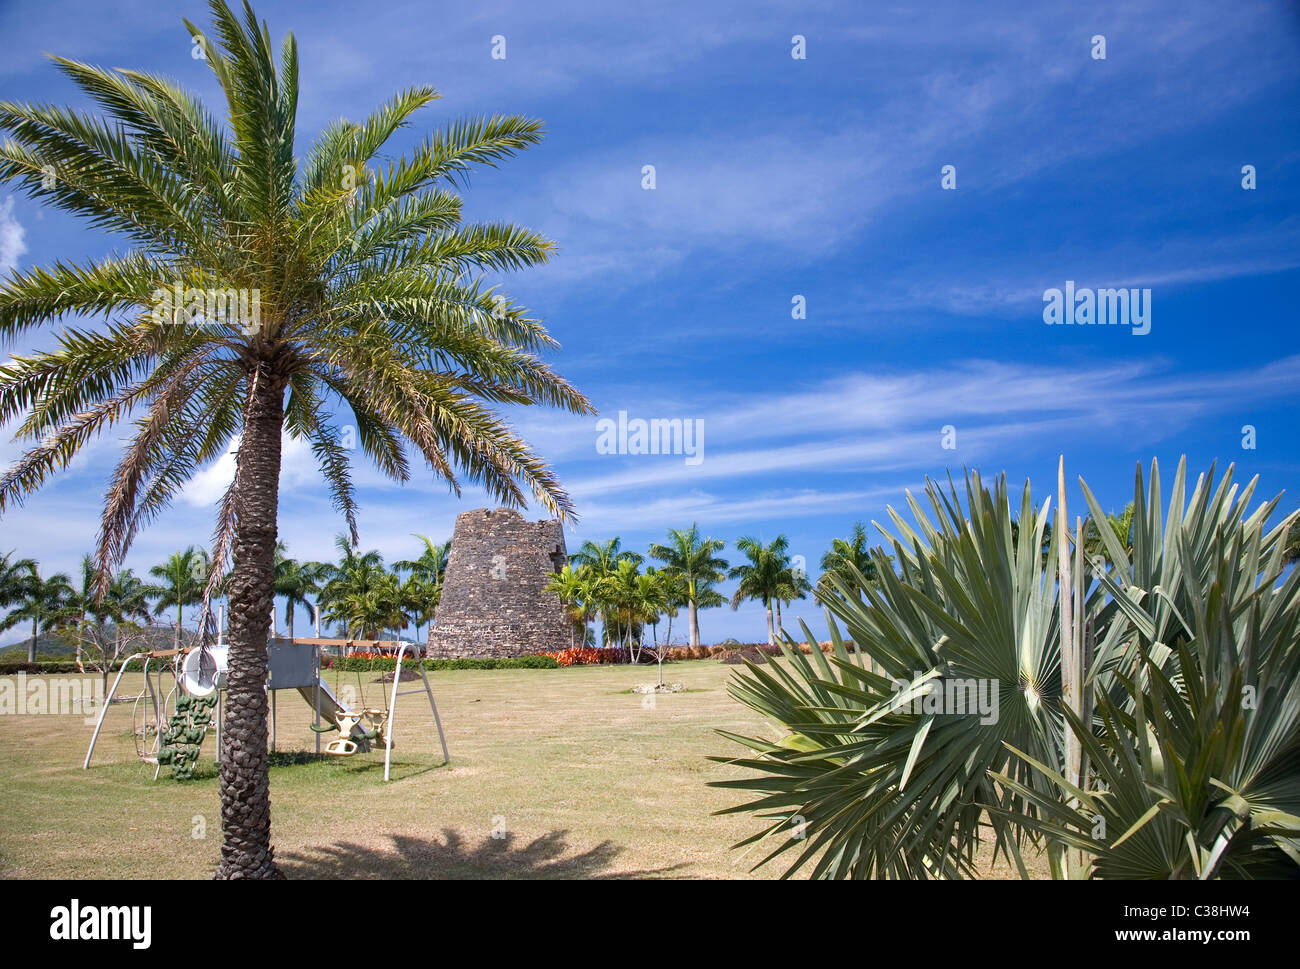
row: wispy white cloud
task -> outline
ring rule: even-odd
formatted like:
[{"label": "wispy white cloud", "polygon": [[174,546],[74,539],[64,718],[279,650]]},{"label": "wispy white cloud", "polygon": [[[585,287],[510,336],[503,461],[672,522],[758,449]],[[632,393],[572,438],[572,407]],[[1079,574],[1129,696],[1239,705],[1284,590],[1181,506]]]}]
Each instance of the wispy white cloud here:
[{"label": "wispy white cloud", "polygon": [[0,272],[6,272],[17,267],[20,258],[26,251],[24,228],[13,214],[13,198],[7,197],[0,200]]}]

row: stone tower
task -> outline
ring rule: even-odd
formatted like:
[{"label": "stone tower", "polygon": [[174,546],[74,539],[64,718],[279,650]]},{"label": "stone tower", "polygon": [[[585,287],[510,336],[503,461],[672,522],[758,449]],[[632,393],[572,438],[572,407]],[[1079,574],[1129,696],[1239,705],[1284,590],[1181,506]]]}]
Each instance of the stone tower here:
[{"label": "stone tower", "polygon": [[428,642],[428,656],[439,658],[516,656],[571,647],[571,627],[562,601],[544,590],[554,574],[568,562],[561,522],[557,520],[526,521],[520,513],[509,508],[468,510],[456,518],[442,594]]}]

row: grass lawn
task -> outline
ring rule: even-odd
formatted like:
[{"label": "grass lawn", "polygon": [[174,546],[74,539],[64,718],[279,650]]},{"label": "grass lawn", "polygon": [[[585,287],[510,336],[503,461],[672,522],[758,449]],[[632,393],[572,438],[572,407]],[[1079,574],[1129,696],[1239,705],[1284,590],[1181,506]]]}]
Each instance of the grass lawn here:
[{"label": "grass lawn", "polygon": [[[716,728],[776,737],[775,730],[726,695],[726,680],[736,668],[702,659],[665,666],[665,680],[683,683],[689,692],[655,697],[652,707],[625,690],[654,678],[654,669],[614,666],[543,670],[447,671],[430,674],[451,751],[451,765],[444,765],[424,693],[399,697],[392,783],[382,783],[383,752],[319,760],[301,753],[314,750],[310,709],[293,690],[279,695],[276,756],[272,768],[273,842],[288,877],[446,878],[745,878],[760,853],[733,851],[729,846],[758,829],[756,820],[745,816],[712,817],[711,812],[742,800],[744,793],[707,788],[705,781],[731,776],[733,769],[708,762],[705,755],[740,753]],[[214,734],[209,733],[195,780],[175,782],[165,767],[160,781],[133,753],[130,703],[112,706],[89,772],[80,769],[91,730],[80,716],[5,716],[0,724],[0,878],[204,878],[216,867],[220,838]],[[383,687],[373,674],[361,674],[367,706],[382,706]],[[357,674],[331,674],[336,686],[357,688]],[[121,693],[139,693],[141,678],[127,674]],[[783,869],[765,865],[754,877],[776,877]],[[1008,877],[1000,864],[990,877]]]}]

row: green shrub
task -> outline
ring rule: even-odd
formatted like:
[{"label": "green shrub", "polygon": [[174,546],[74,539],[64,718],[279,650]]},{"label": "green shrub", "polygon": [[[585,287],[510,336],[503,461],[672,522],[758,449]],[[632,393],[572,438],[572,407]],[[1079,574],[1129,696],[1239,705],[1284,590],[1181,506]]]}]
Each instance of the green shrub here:
[{"label": "green shrub", "polygon": [[[422,662],[426,671],[453,670],[534,669],[559,669],[559,663],[551,657],[529,655],[518,657],[487,658],[427,659]],[[341,672],[393,672],[396,664],[395,657],[369,657],[347,656],[328,661],[328,667]],[[420,661],[416,659],[403,659],[404,669],[416,670]]]}]

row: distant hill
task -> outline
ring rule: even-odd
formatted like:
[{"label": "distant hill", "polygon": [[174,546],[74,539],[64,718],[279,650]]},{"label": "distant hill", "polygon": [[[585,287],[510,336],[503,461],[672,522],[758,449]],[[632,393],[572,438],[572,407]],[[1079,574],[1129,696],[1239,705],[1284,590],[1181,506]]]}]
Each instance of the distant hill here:
[{"label": "distant hill", "polygon": [[[74,657],[76,652],[75,643],[57,634],[43,633],[37,637],[36,655],[51,658]],[[150,626],[145,631],[145,638],[135,651],[146,649],[168,649],[174,647],[175,637],[174,628],[166,626]],[[0,662],[27,658],[31,638],[25,638],[0,648]],[[195,640],[196,633],[191,630],[182,630],[183,643],[187,645]],[[107,637],[112,637],[112,625],[107,628]]]}]

